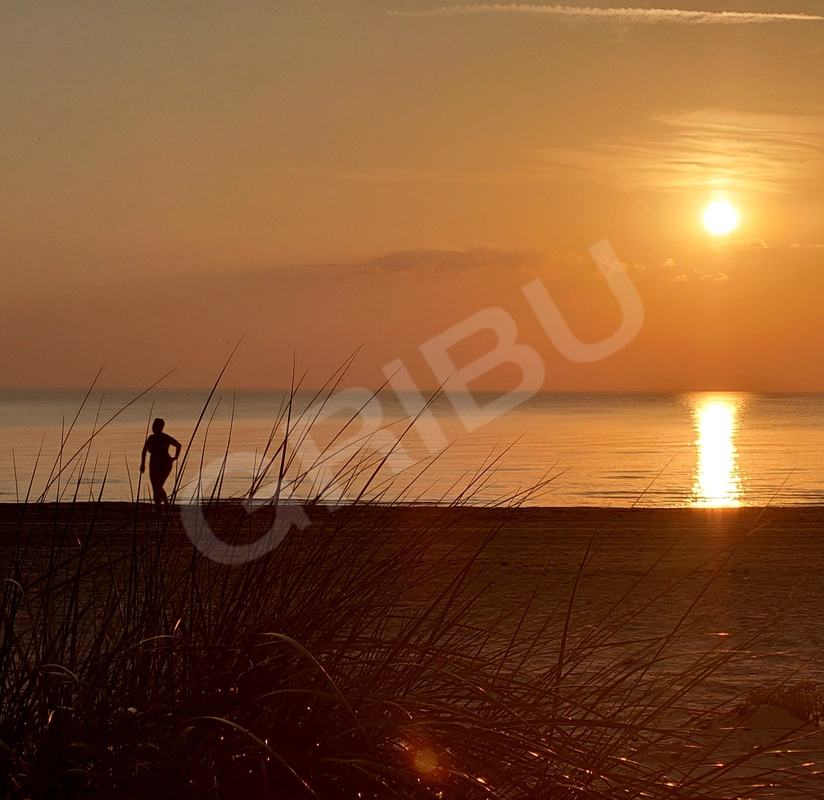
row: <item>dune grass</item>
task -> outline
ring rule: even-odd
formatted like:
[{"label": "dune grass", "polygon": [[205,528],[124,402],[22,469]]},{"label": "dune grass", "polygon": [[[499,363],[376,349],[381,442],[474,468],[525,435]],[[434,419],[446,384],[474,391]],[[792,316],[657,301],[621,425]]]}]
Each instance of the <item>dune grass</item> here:
[{"label": "dune grass", "polygon": [[[288,402],[261,455],[259,472],[246,498],[222,499],[218,487],[201,501],[202,517],[221,541],[237,545],[253,542],[272,526],[287,497],[304,480],[308,528],[292,530],[272,552],[235,566],[214,562],[190,546],[177,507],[158,511],[146,503],[104,504],[105,472],[94,502],[79,502],[83,467],[74,472],[74,495],[52,503],[45,496],[17,505],[13,535],[3,543],[5,575],[0,624],[0,795],[10,797],[253,798],[698,798],[751,796],[730,769],[717,769],[697,732],[702,712],[692,700],[699,686],[733,655],[713,648],[675,661],[675,652],[689,625],[688,614],[674,629],[641,639],[627,635],[627,627],[642,610],[623,596],[596,625],[581,625],[574,598],[580,577],[598,555],[595,537],[564,604],[547,608],[539,584],[523,586],[504,609],[490,600],[511,576],[489,566],[483,555],[526,495],[502,500],[495,514],[472,509],[472,491],[484,474],[472,475],[457,502],[424,509],[386,498],[380,467],[390,453],[370,453],[365,444],[318,485],[311,470],[296,467],[293,409]],[[322,502],[331,485],[355,492],[352,503],[330,510]],[[276,501],[251,512],[247,502],[268,479]],[[197,458],[190,447],[177,480],[181,487]],[[667,747],[688,754],[675,765],[659,757]],[[90,439],[75,457],[89,463]]]}]

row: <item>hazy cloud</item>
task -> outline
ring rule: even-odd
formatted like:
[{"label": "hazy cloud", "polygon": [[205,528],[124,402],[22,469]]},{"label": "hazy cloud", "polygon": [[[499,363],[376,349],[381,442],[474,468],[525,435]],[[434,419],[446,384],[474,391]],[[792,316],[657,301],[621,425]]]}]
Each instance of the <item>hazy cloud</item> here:
[{"label": "hazy cloud", "polygon": [[667,269],[675,268],[676,264],[675,259],[669,258],[661,263],[661,266]]},{"label": "hazy cloud", "polygon": [[533,172],[481,171],[474,171],[451,169],[427,169],[386,168],[369,170],[346,174],[345,177],[351,180],[396,183],[422,183],[479,184],[502,185],[532,184],[540,182],[540,177]]},{"label": "hazy cloud", "polygon": [[547,148],[537,151],[537,171],[549,178],[596,182],[629,188],[647,188],[676,191],[703,189],[750,193],[762,191],[790,192],[802,185],[818,184],[824,176],[824,117],[812,115],[758,114],[712,109],[688,112],[655,114],[649,121],[657,136],[625,141],[594,141],[583,147]]},{"label": "hazy cloud", "polygon": [[713,247],[717,251],[732,253],[740,253],[758,251],[762,251],[771,249],[769,245],[762,239],[755,239],[750,241],[730,242],[724,242],[718,243]]},{"label": "hazy cloud", "polygon": [[523,248],[506,249],[487,246],[479,246],[465,250],[423,248],[391,252],[370,258],[354,265],[354,270],[361,272],[383,272],[388,273],[421,272],[441,272],[468,271],[493,268],[518,269],[528,265],[539,266],[544,258],[540,251]]},{"label": "hazy cloud", "polygon": [[[695,268],[692,272],[692,277],[696,280],[703,282],[725,282],[729,280],[729,276],[725,273],[721,272],[711,273]],[[670,278],[670,282],[685,283],[691,280],[690,274],[684,273]]]},{"label": "hazy cloud", "polygon": [[824,115],[759,114],[717,109],[702,109],[685,112],[653,114],[646,127],[652,134],[642,138],[619,140],[593,140],[581,146],[541,148],[532,152],[533,164],[522,171],[393,168],[360,171],[346,175],[350,180],[398,183],[427,183],[509,185],[583,181],[609,185],[616,188],[673,191],[707,190],[749,194],[761,192],[786,193],[824,182]]},{"label": "hazy cloud", "polygon": [[511,248],[488,246],[479,246],[465,250],[451,249],[423,248],[389,252],[357,262],[345,268],[347,272],[359,274],[367,273],[376,274],[432,273],[450,274],[477,271],[496,271],[521,274],[525,276],[539,275],[549,279],[558,279],[568,277],[599,277],[600,273],[591,258],[587,255],[576,253],[555,253],[533,248]]},{"label": "hazy cloud", "polygon": [[574,21],[615,21],[623,23],[640,23],[649,24],[668,23],[702,25],[718,25],[751,24],[796,21],[824,21],[824,16],[804,13],[715,11],[707,11],[659,8],[634,8],[630,7],[614,8],[586,7],[563,5],[547,5],[524,3],[508,4],[496,3],[470,5],[462,4],[415,11],[392,10],[386,13],[394,16],[417,17],[442,17],[475,14],[515,14],[538,15]]}]

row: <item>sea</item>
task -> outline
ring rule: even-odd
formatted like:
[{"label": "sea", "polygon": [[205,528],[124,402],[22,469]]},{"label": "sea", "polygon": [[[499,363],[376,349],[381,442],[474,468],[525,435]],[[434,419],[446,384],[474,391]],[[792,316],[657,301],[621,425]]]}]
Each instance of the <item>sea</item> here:
[{"label": "sea", "polygon": [[0,502],[88,500],[132,501],[151,497],[147,477],[139,473],[141,450],[153,418],[165,419],[165,431],[182,444],[181,456],[167,485],[179,503],[202,502],[206,497],[239,498],[251,503],[313,499],[332,505],[362,502],[466,503],[484,505],[632,507],[720,507],[819,504],[824,496],[824,394],[683,393],[543,393],[532,395],[479,393],[439,395],[348,390],[329,392],[150,390],[1,389],[0,394]]}]

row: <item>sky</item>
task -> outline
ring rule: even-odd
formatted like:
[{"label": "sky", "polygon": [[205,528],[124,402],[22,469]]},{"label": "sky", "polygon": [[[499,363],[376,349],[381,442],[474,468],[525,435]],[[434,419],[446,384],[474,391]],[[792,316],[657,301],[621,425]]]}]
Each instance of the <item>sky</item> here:
[{"label": "sky", "polygon": [[[651,391],[711,390],[824,391],[824,4],[819,0],[705,0],[690,2],[451,3],[443,0],[232,2],[49,2],[6,0],[0,8],[0,386],[84,387],[99,375],[102,386],[143,388],[170,372],[164,387],[208,387],[237,345],[224,381],[239,388],[287,387],[294,367],[307,386],[319,386],[355,352],[343,384],[376,388],[385,380],[384,366],[402,361],[416,386],[434,389],[440,380],[420,346],[454,329],[466,333],[449,352],[457,370],[497,350],[494,331],[466,325],[485,309],[498,308],[513,321],[518,343],[532,349],[544,365],[544,390]],[[570,359],[548,337],[521,287],[539,278],[577,339],[590,343],[606,339],[622,326],[622,310],[588,249],[607,239],[643,304],[643,322],[627,344],[593,362]],[[718,196],[726,198],[740,213],[740,226],[725,236],[710,235],[702,223],[703,209]],[[470,388],[506,390],[519,385],[519,366],[503,362],[476,377]]]}]

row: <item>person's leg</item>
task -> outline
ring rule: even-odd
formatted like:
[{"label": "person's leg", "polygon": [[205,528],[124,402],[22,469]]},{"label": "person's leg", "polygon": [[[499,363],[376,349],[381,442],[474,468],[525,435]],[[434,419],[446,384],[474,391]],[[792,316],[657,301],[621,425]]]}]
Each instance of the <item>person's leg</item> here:
[{"label": "person's leg", "polygon": [[165,491],[163,487],[164,483],[170,472],[170,469],[166,469],[166,465],[154,458],[150,463],[150,469],[149,469],[154,501],[155,505],[159,507],[167,503],[168,499]]},{"label": "person's leg", "polygon": [[158,507],[163,503],[162,498],[165,493],[164,492],[162,484],[157,474],[151,475],[151,480],[154,503]]},{"label": "person's leg", "polygon": [[157,476],[157,487],[155,491],[156,503],[159,505],[168,505],[168,497],[164,487],[165,483],[172,471],[172,463],[170,459],[168,462],[158,465]]}]

